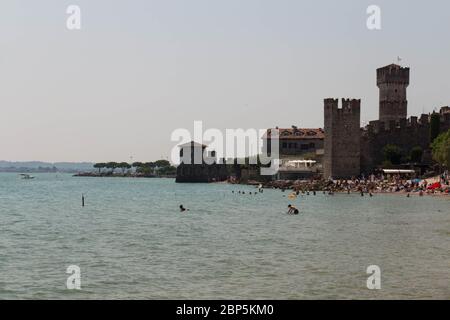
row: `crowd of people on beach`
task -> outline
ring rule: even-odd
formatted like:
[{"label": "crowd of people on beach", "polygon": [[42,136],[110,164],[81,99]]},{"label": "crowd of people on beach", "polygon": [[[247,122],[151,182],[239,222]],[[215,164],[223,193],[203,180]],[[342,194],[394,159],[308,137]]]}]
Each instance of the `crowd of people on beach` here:
[{"label": "crowd of people on beach", "polygon": [[367,177],[354,178],[347,180],[342,179],[338,180],[312,180],[282,181],[271,181],[265,184],[265,188],[274,188],[283,190],[292,190],[303,194],[311,192],[321,191],[331,195],[335,193],[355,193],[372,196],[376,193],[396,193],[410,195],[414,194],[421,195],[450,195],[450,176],[447,171],[439,176],[430,179],[406,178],[399,175],[390,175],[386,176],[382,174],[377,175],[373,174]]},{"label": "crowd of people on beach", "polygon": [[416,194],[422,196],[425,194],[434,195],[445,194],[449,194],[450,188],[448,174],[443,174],[437,179],[433,179],[405,178],[399,175],[392,175],[386,178],[383,174],[377,175],[379,176],[373,175],[367,178],[345,180],[329,181],[328,185],[328,189],[335,192],[357,192],[357,193],[373,195],[375,193],[403,193],[407,195]]}]

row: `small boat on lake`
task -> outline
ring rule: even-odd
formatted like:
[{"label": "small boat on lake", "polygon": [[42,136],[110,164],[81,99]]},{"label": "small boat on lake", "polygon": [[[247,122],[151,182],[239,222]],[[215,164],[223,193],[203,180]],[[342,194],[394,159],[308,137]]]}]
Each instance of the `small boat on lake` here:
[{"label": "small boat on lake", "polygon": [[20,174],[21,178],[26,180],[30,180],[35,178],[35,177],[28,174]]}]

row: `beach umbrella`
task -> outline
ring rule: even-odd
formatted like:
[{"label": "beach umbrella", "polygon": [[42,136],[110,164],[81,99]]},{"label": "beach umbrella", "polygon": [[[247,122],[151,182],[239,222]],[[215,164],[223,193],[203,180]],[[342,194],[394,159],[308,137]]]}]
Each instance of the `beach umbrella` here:
[{"label": "beach umbrella", "polygon": [[431,184],[428,188],[428,189],[432,190],[441,188],[441,184],[438,182]]}]

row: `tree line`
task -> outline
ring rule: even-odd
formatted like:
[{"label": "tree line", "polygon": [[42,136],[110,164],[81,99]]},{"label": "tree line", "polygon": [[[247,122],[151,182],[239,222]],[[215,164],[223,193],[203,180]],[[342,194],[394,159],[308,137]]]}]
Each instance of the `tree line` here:
[{"label": "tree line", "polygon": [[134,168],[136,173],[143,175],[168,175],[176,173],[176,168],[170,164],[170,162],[166,160],[158,160],[154,162],[135,162],[131,164],[126,162],[104,162],[96,163],[93,167],[97,169],[99,174],[104,173],[106,169],[108,174],[113,174],[119,169],[121,170],[122,174],[124,174],[131,169]]}]

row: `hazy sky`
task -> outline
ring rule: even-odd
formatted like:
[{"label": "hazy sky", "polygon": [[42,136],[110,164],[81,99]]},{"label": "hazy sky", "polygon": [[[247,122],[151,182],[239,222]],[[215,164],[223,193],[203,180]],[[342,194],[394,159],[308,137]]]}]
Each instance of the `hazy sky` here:
[{"label": "hazy sky", "polygon": [[[323,98],[353,97],[362,99],[362,121],[378,118],[378,91],[375,80],[375,69],[394,62],[397,56],[403,57],[402,63],[411,67],[411,84],[408,91],[409,114],[419,114],[450,103],[450,1],[427,1],[333,0],[326,1],[272,0],[121,0],[39,0],[1,0],[0,8],[0,160],[87,161],[128,161],[132,155],[134,160],[147,161],[168,156],[174,144],[169,138],[175,128],[193,129],[193,120],[203,120],[205,128],[264,128],[277,126],[323,127]],[[382,31],[369,31],[366,26],[366,9],[372,3],[381,7]],[[66,28],[66,8],[70,5],[81,6],[82,30],[70,31]]]}]

